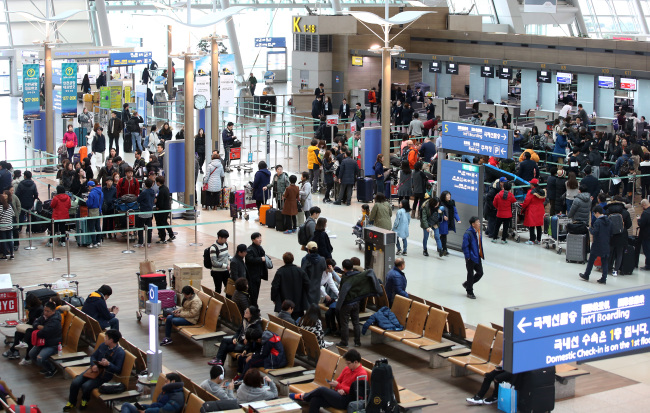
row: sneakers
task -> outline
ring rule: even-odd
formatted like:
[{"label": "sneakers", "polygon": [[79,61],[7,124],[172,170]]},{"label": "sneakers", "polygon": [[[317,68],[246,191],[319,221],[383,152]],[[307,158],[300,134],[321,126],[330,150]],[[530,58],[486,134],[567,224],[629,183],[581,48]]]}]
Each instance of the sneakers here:
[{"label": "sneakers", "polygon": [[207,364],[212,366],[219,365],[223,365],[223,362],[220,360],[215,358],[207,363]]},{"label": "sneakers", "polygon": [[527,245],[533,245],[534,243],[533,241],[529,240],[524,243]]},{"label": "sneakers", "polygon": [[59,246],[64,247],[66,246],[66,243],[62,241],[63,242],[59,242]]},{"label": "sneakers", "polygon": [[14,359],[19,359],[21,358],[20,354],[17,349],[16,351],[13,352],[13,354],[9,355],[8,358],[13,360]]},{"label": "sneakers", "polygon": [[[14,351],[10,350],[5,351],[7,352],[2,353],[2,356],[9,359],[20,358],[19,354],[17,350]],[[17,357],[14,356],[18,355],[17,356]]]},{"label": "sneakers", "polygon": [[167,241],[165,240],[160,240],[155,243],[159,244],[167,244]]},{"label": "sneakers", "polygon": [[348,344],[346,343],[340,342],[336,345],[339,347],[348,347]]},{"label": "sneakers", "polygon": [[32,361],[23,358],[19,363],[20,366],[27,366],[32,364]]},{"label": "sneakers", "polygon": [[51,378],[59,371],[55,368],[45,373],[45,378]]},{"label": "sneakers", "polygon": [[448,251],[445,249],[443,252],[444,256],[446,256],[450,255]]},{"label": "sneakers", "polygon": [[170,238],[169,236],[169,241],[174,241],[176,238],[173,234]]},{"label": "sneakers", "polygon": [[428,251],[426,250],[424,250],[423,253],[423,255],[428,257],[429,255]]},{"label": "sneakers", "polygon": [[147,248],[151,248],[152,244],[150,243],[148,243],[147,246]]},{"label": "sneakers", "polygon": [[325,347],[329,347],[334,345],[334,343],[329,341],[324,341],[324,343]]},{"label": "sneakers", "polygon": [[492,239],[491,242],[493,243],[497,243],[497,239]]},{"label": "sneakers", "polygon": [[333,205],[341,205],[341,202],[340,201],[337,201],[333,202]]},{"label": "sneakers", "polygon": [[173,342],[170,338],[166,337],[165,337],[160,344],[162,346],[166,346],[172,344]]},{"label": "sneakers", "polygon": [[134,244],[133,247],[136,248],[142,248],[143,246],[143,244]]},{"label": "sneakers", "polygon": [[100,243],[96,243],[94,244],[95,248],[100,248],[101,246],[101,244]]},{"label": "sneakers", "polygon": [[441,249],[438,250],[439,257],[443,257],[444,255],[444,251]]},{"label": "sneakers", "polygon": [[614,277],[617,277],[618,276],[618,272],[616,271],[612,271],[612,274],[610,274]]},{"label": "sneakers", "polygon": [[302,401],[303,399],[303,393],[289,393],[289,398],[295,401]]},{"label": "sneakers", "polygon": [[490,405],[498,402],[498,397],[492,396],[491,397],[484,399],[483,403],[486,405]]},{"label": "sneakers", "polygon": [[507,240],[503,240],[502,239],[501,244],[506,244],[509,242]]},{"label": "sneakers", "polygon": [[88,401],[86,401],[82,400],[81,403],[80,407],[79,405],[79,410],[86,410],[88,406]]},{"label": "sneakers", "polygon": [[396,252],[396,255],[401,255],[402,253],[402,252],[399,248]]},{"label": "sneakers", "polygon": [[87,246],[88,249],[92,249],[96,248],[94,244],[91,244]]},{"label": "sneakers", "polygon": [[400,254],[403,256],[407,256],[407,251],[404,251]]},{"label": "sneakers", "polygon": [[8,259],[11,260],[15,259],[14,255],[10,255]]},{"label": "sneakers", "polygon": [[52,246],[52,243],[48,241],[45,245],[45,247],[49,248],[50,247]]},{"label": "sneakers", "polygon": [[473,405],[480,405],[484,404],[484,403],[483,399],[476,395],[474,397],[468,398],[466,400],[468,404]]},{"label": "sneakers", "polygon": [[68,412],[72,410],[73,407],[74,409],[74,404],[73,406],[70,402],[66,402],[68,403],[63,407],[63,412]]},{"label": "sneakers", "polygon": [[293,230],[288,230],[284,231],[284,234],[292,234],[293,232]]},{"label": "sneakers", "polygon": [[22,341],[20,343],[15,346],[15,348],[28,348],[28,347],[27,343],[26,343]]}]

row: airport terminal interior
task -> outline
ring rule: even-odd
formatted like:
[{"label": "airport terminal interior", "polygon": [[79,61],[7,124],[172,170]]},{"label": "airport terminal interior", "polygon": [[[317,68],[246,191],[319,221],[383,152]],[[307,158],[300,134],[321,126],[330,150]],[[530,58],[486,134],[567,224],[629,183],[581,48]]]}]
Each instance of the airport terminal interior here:
[{"label": "airport terminal interior", "polygon": [[[259,236],[267,261],[257,303],[266,328],[281,337],[292,371],[263,373],[279,391],[250,405],[204,411],[310,411],[310,402],[289,399],[289,394],[329,385],[349,365],[343,354],[355,349],[369,372],[378,360],[386,359],[395,378],[391,387],[401,412],[496,411],[501,402],[489,405],[492,388],[475,402],[484,374],[508,367],[534,366],[520,370],[519,407],[504,406],[504,412],[645,412],[650,391],[650,0],[0,0],[0,190],[8,173],[17,197],[0,198],[0,397],[10,392],[41,411],[132,412],[121,405],[135,402],[149,404],[163,386],[145,372],[180,373],[186,388],[182,405],[168,411],[198,413],[203,402],[219,400],[201,388],[224,336],[234,335],[242,323],[230,290],[216,288],[203,252],[228,230],[227,250],[232,261],[241,243],[255,251],[251,235]],[[364,272],[372,268],[380,289],[343,306],[318,303],[322,330],[333,313],[342,329],[350,329],[347,343],[327,327],[323,344],[302,327],[288,327],[277,318],[280,305],[271,284],[289,252],[304,267],[306,247],[299,242],[301,224],[278,211],[276,166],[312,190],[300,194],[303,208],[319,207],[321,228],[317,254],[334,260],[337,271],[355,257]],[[115,374],[126,392],[114,396],[97,392],[82,403],[67,406],[72,381],[88,367],[103,327],[74,305],[62,321],[63,354],[71,355],[42,365],[25,362],[27,344],[11,347],[27,317],[23,308],[30,291],[54,290],[53,296],[89,299],[102,285],[109,285],[108,310],[114,307],[125,349],[136,358],[132,369]],[[626,240],[604,283],[598,282],[602,269],[597,261],[587,283],[582,277],[597,236],[571,233],[579,218],[571,204],[610,205],[620,196],[630,223],[619,234]],[[148,285],[141,271],[159,273],[167,278],[160,290],[176,290],[171,299],[182,305],[182,285],[191,285],[203,302],[203,315],[195,325],[205,328],[201,336],[175,328],[166,344],[165,317],[147,314]],[[106,194],[106,177],[119,173],[117,195],[148,193],[146,180],[164,177],[172,203],[152,221],[148,199],[121,199],[92,209],[92,192]],[[516,313],[532,307],[575,308],[609,298],[606,307],[595,305],[600,330],[586,330],[584,315],[572,330],[555,320],[517,318]],[[358,310],[362,325],[387,305],[408,333],[399,338],[374,326],[356,340],[353,326],[340,325],[341,309],[349,305]],[[458,217],[443,207],[431,233],[421,226],[421,212],[401,209],[402,202],[437,200],[447,190],[458,207]],[[563,349],[600,348],[616,327],[641,348],[549,361]],[[472,266],[463,238],[481,254],[483,277],[467,290],[467,266]],[[495,190],[504,181],[516,199],[498,212],[506,235],[491,234],[496,212],[490,212],[507,195]],[[223,381],[235,382],[243,394],[238,362],[226,354]],[[384,294],[390,269],[392,278],[403,275],[407,283],[398,289],[391,308]],[[69,217],[52,217],[56,193],[70,194]],[[391,213],[386,230],[366,218],[363,206]],[[634,308],[602,317],[618,297],[629,295]],[[532,372],[551,369],[549,386],[530,385]],[[355,185],[334,183],[332,176],[356,168]],[[456,223],[439,250],[433,233]],[[586,212],[586,225],[593,232],[605,219]],[[560,333],[539,333],[539,347],[524,334],[558,327]],[[138,240],[137,228],[148,222],[154,236]],[[531,225],[534,191],[542,194],[536,206],[541,212]],[[130,187],[125,166],[132,166],[137,192]],[[126,163],[107,174],[106,159]],[[335,164],[324,157],[349,149]],[[20,198],[22,208],[14,218],[12,200]],[[52,226],[67,242],[51,238]],[[595,193],[581,183],[597,181]],[[268,200],[261,186],[274,186]],[[346,411],[324,404],[321,411]],[[377,193],[385,194],[386,203],[375,202]]]}]

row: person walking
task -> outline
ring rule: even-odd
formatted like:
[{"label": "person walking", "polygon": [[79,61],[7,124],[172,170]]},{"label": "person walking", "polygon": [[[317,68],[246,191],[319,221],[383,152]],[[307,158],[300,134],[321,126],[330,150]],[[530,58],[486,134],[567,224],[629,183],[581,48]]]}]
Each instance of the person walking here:
[{"label": "person walking", "polygon": [[504,184],[503,190],[496,195],[493,202],[494,207],[497,209],[497,223],[492,236],[492,242],[496,243],[498,238],[499,228],[503,225],[502,238],[501,244],[507,244],[508,230],[513,216],[512,213],[512,204],[516,202],[516,199],[511,192],[512,185],[509,181]]},{"label": "person walking", "polygon": [[622,268],[624,252],[628,244],[628,229],[632,227],[632,222],[631,217],[626,207],[623,199],[620,195],[616,195],[607,205],[604,209],[606,214],[609,219],[611,226],[611,231],[609,255],[609,267],[608,271],[615,277],[619,275],[619,272]]},{"label": "person walking", "polygon": [[611,224],[608,217],[604,214],[604,210],[600,205],[596,205],[593,209],[596,220],[589,229],[593,239],[592,241],[589,259],[584,273],[580,273],[579,276],[583,281],[588,281],[596,258],[601,256],[602,277],[596,281],[600,284],[606,284],[607,273],[609,268],[608,261],[610,249],[610,242]]},{"label": "person walking", "polygon": [[[650,202],[646,199],[642,199],[640,204],[643,210],[640,216],[637,215],[637,221],[639,230],[638,241],[641,245],[645,258],[645,265],[639,268],[643,271],[650,271]],[[640,249],[637,248],[636,256],[638,260]]]},{"label": "person walking", "polygon": [[251,240],[252,242],[248,248],[245,260],[248,276],[250,300],[252,305],[257,306],[261,283],[261,280],[268,281],[268,268],[266,262],[266,253],[262,246],[262,235],[258,232],[253,232],[251,235]]},{"label": "person walking", "polygon": [[440,257],[443,257],[444,253],[441,242],[439,228],[440,224],[439,199],[434,196],[425,201],[423,206],[420,221],[420,225],[423,230],[423,256],[429,256],[427,249],[428,239],[432,234],[436,242],[437,250]]},{"label": "person walking", "polygon": [[476,299],[474,293],[473,286],[482,278],[483,274],[482,261],[484,258],[481,229],[481,223],[478,217],[472,216],[469,221],[470,225],[463,236],[462,249],[466,260],[467,280],[461,285],[465,288],[468,298],[472,299]]},{"label": "person walking", "polygon": [[132,116],[128,120],[126,124],[127,129],[130,133],[132,142],[132,150],[135,151],[136,149],[141,151],[144,150],[142,144],[141,133],[142,129],[140,124],[144,124],[143,117],[139,116],[137,111],[134,111]]},{"label": "person walking", "polygon": [[[396,255],[400,255],[407,256],[407,239],[409,235],[409,226],[411,218],[409,214],[410,210],[409,203],[408,199],[403,199],[400,204],[401,208],[397,212],[395,220],[391,229],[396,232],[397,238],[396,242],[397,250]],[[400,237],[402,239],[403,247],[403,251],[400,244]]]},{"label": "person walking", "polygon": [[76,135],[74,132],[72,123],[67,126],[67,131],[63,137],[63,143],[67,149],[68,160],[72,162],[75,149],[78,144],[78,140]]}]

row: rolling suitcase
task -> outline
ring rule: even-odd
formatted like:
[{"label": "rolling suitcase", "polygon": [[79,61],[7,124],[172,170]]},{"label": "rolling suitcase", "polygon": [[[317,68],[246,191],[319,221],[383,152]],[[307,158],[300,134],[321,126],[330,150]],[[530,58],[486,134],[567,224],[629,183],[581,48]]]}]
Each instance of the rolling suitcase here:
[{"label": "rolling suitcase", "polygon": [[74,133],[76,134],[78,142],[78,146],[86,146],[87,144],[87,129],[83,127],[79,127],[74,129]]},{"label": "rolling suitcase", "polygon": [[622,259],[622,263],[621,268],[619,272],[620,275],[631,275],[636,267],[637,265],[637,257],[635,251],[635,246],[628,244],[625,248]]},{"label": "rolling suitcase", "polygon": [[241,210],[245,209],[245,190],[236,190],[234,194],[234,199],[236,207]]},{"label": "rolling suitcase", "polygon": [[357,181],[357,202],[368,203],[373,201],[373,194],[374,180],[371,178],[358,178]]},{"label": "rolling suitcase", "polygon": [[40,300],[43,305],[47,303],[52,297],[58,296],[57,292],[49,288],[43,288],[35,290],[34,290],[27,292],[25,299],[28,302],[27,298],[31,295],[33,295]]},{"label": "rolling suitcase", "polygon": [[585,234],[567,234],[566,255],[566,262],[578,263],[583,264],[587,261],[587,254],[588,236]]},{"label": "rolling suitcase", "polygon": [[260,225],[267,225],[267,211],[271,209],[270,205],[265,204],[260,206],[259,211],[259,219]]},{"label": "rolling suitcase", "polygon": [[285,220],[281,210],[277,209],[276,211],[275,209],[275,230],[283,232],[287,230],[287,229],[285,225]]},{"label": "rolling suitcase", "polygon": [[79,220],[76,225],[76,229],[75,238],[78,246],[89,246],[92,242],[92,237],[89,235],[83,235],[88,232],[88,225],[86,220]]},{"label": "rolling suitcase", "polygon": [[551,367],[527,372],[523,373],[518,377],[516,386],[518,391],[517,395],[519,411],[529,413],[545,412],[554,410],[555,390],[555,366]]},{"label": "rolling suitcase", "polygon": [[275,228],[277,224],[277,215],[278,209],[274,208],[273,208],[271,204],[267,210],[266,209],[265,216],[265,222],[268,228]]},{"label": "rolling suitcase", "polygon": [[566,237],[567,231],[566,226],[560,225],[558,228],[558,218],[566,218],[566,215],[554,215],[551,219],[551,237],[558,241],[563,241]]},{"label": "rolling suitcase", "polygon": [[79,155],[81,160],[82,160],[88,157],[88,147],[84,145],[79,147]]},{"label": "rolling suitcase", "polygon": [[125,132],[124,137],[123,148],[125,153],[132,153],[133,151],[132,144],[133,144],[130,132]]}]

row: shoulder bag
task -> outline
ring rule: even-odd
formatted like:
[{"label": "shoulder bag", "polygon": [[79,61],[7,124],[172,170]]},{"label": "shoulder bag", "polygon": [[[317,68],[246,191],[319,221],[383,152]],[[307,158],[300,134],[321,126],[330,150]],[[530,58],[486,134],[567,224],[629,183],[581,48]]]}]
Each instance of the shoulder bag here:
[{"label": "shoulder bag", "polygon": [[207,191],[208,189],[208,182],[211,176],[216,170],[217,168],[215,167],[211,173],[208,176],[205,183],[203,184],[202,189],[203,191]]}]

